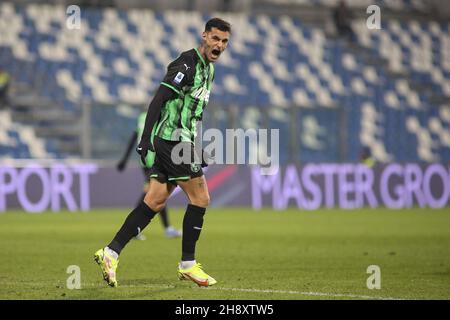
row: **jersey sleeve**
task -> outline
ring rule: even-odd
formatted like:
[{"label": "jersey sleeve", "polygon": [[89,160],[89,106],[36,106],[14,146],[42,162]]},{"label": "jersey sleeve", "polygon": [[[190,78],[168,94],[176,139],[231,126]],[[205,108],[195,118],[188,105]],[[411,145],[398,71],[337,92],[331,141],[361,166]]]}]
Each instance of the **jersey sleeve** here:
[{"label": "jersey sleeve", "polygon": [[193,82],[194,72],[195,67],[192,60],[182,56],[176,59],[176,60],[169,64],[166,75],[161,83],[163,85],[170,88],[178,94],[181,94],[183,87]]}]

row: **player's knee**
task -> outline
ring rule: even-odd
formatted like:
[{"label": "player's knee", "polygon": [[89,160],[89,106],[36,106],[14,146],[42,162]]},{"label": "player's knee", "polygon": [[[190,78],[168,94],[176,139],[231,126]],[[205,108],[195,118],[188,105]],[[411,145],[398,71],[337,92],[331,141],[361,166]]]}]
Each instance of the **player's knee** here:
[{"label": "player's knee", "polygon": [[155,212],[160,212],[166,205],[166,199],[159,198],[155,198],[145,197],[144,201],[150,209],[151,209]]},{"label": "player's knee", "polygon": [[156,202],[151,202],[151,203],[149,207],[155,212],[160,212],[166,205],[166,203],[164,202],[158,202],[154,201]]},{"label": "player's knee", "polygon": [[191,200],[191,203],[194,205],[205,208],[209,206],[210,200],[209,194],[203,194],[205,195],[198,196]]}]

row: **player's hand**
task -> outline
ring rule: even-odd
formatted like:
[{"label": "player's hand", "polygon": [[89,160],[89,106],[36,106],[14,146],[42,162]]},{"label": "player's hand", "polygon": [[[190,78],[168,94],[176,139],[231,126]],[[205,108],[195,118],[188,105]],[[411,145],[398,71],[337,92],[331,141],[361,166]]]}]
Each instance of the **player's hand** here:
[{"label": "player's hand", "polygon": [[117,165],[117,170],[120,172],[124,170],[125,168],[125,163],[124,161],[120,161]]},{"label": "player's hand", "polygon": [[201,167],[203,168],[208,166],[210,164],[208,163],[212,163],[214,160],[211,155],[202,149],[202,162]]},{"label": "player's hand", "polygon": [[138,146],[137,145],[136,151],[140,156],[141,160],[144,165],[146,165],[146,157],[150,148],[150,144],[152,144],[148,142],[144,142],[144,140],[141,140],[141,141]]}]

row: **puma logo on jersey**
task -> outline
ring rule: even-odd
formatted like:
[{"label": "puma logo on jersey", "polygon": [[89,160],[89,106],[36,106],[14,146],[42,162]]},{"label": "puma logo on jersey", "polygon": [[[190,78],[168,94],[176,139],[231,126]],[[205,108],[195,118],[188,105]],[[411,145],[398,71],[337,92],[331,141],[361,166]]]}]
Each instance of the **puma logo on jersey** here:
[{"label": "puma logo on jersey", "polygon": [[203,100],[207,103],[208,103],[210,94],[210,90],[209,90],[205,87],[200,87],[191,94],[192,97],[198,99]]},{"label": "puma logo on jersey", "polygon": [[185,68],[186,66],[186,72],[190,67],[186,64],[184,64]]}]

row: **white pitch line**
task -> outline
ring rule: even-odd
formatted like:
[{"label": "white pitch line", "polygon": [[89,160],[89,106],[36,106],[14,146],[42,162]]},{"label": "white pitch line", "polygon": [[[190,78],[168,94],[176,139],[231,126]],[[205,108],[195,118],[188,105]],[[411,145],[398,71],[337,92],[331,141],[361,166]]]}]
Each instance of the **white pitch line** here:
[{"label": "white pitch line", "polygon": [[363,299],[387,300],[402,300],[404,299],[389,297],[368,296],[366,295],[344,294],[315,292],[306,292],[287,290],[281,290],[259,289],[233,288],[207,287],[206,290],[213,290],[236,291],[244,292],[259,293],[267,293],[290,294],[296,295],[315,296],[338,297],[358,298]]},{"label": "white pitch line", "polygon": [[[371,299],[374,300],[405,300],[402,298],[389,297],[371,296],[367,295],[345,294],[334,293],[314,292],[309,291],[309,292],[289,290],[256,289],[254,288],[239,288],[217,287],[200,287],[194,289],[207,290],[228,291],[232,291],[252,293],[288,294],[294,295],[313,296],[339,298]],[[118,289],[119,288],[143,288],[166,289],[173,289],[180,288],[182,287],[171,285],[150,285],[146,284],[140,285],[129,285],[119,285]],[[102,287],[100,283],[81,283],[81,289],[88,287],[89,288],[100,288]],[[40,282],[25,283],[34,286],[42,286],[55,285],[55,284]],[[7,285],[16,285],[19,283],[8,282],[4,282],[0,281],[0,284]],[[25,284],[23,281],[21,284]],[[62,285],[61,288],[65,288]],[[106,285],[105,288],[109,288]]]},{"label": "white pitch line", "polygon": [[[386,300],[405,300],[401,298],[388,297],[370,296],[366,295],[344,294],[334,293],[312,292],[307,292],[288,290],[277,290],[265,289],[243,288],[238,288],[216,287],[202,287],[197,289],[206,290],[234,291],[242,292],[257,293],[267,293],[284,294],[288,294],[310,296],[338,297],[350,298],[363,299]],[[179,287],[171,285],[119,285],[119,287],[138,287],[157,288],[161,288],[174,289]]]}]

